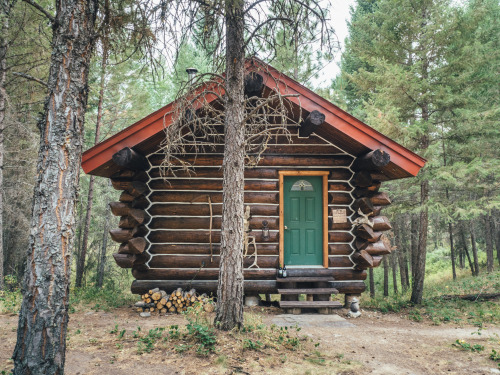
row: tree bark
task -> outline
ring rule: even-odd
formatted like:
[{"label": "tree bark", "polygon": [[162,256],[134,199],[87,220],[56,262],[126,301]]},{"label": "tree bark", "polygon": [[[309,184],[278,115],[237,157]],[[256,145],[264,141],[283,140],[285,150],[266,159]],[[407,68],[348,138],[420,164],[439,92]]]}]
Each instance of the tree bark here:
[{"label": "tree bark", "polygon": [[[102,244],[99,264],[97,278],[97,282],[96,284],[97,288],[102,288],[103,284],[104,276],[104,272],[106,260],[107,244],[109,235],[108,230],[109,232],[110,225],[111,209],[109,204],[106,209],[105,221],[103,231]],[[109,187],[111,184],[109,180]]]},{"label": "tree bark", "polygon": [[397,254],[393,253],[390,256],[391,267],[392,271],[393,285],[394,293],[397,294],[398,294],[397,275]]},{"label": "tree bark", "polygon": [[473,221],[471,219],[470,224],[470,234],[472,249],[474,264],[474,276],[478,276],[479,274],[478,253],[475,235],[475,230]]},{"label": "tree bark", "polygon": [[412,285],[413,285],[415,278],[415,270],[417,266],[418,240],[419,220],[417,214],[412,214],[411,217],[410,239],[411,243],[411,260],[410,267],[411,265]]},{"label": "tree bark", "polygon": [[452,272],[453,280],[456,280],[456,272],[455,255],[455,251],[453,233],[453,227],[451,222],[449,223],[448,224],[448,228],[450,244],[451,258]]},{"label": "tree bark", "polygon": [[423,296],[424,283],[425,275],[426,253],[428,226],[428,209],[426,205],[427,203],[429,191],[429,185],[427,180],[421,183],[421,209],[420,218],[418,247],[416,257],[416,266],[414,272],[414,279],[412,289],[411,302],[417,304],[421,304]]},{"label": "tree bark", "polygon": [[388,286],[389,278],[389,267],[388,263],[387,256],[383,256],[383,260],[384,280],[384,284],[383,286],[384,292],[383,292],[385,297],[389,296],[389,284]]},{"label": "tree bark", "polygon": [[471,259],[467,246],[467,241],[465,233],[466,231],[464,223],[462,222],[460,226],[461,238],[462,239],[463,251],[465,254],[467,258],[470,268],[472,276],[476,275],[475,274],[475,269],[474,264]]},{"label": "tree bark", "polygon": [[487,264],[487,273],[493,272],[494,262],[493,236],[491,215],[484,215],[484,222],[485,240],[486,244]]},{"label": "tree bark", "polygon": [[400,273],[401,286],[403,291],[406,291],[409,284],[405,258],[404,253],[405,253],[402,239],[403,233],[402,228],[404,224],[403,218],[401,217],[397,217],[394,223],[394,230],[397,249],[396,251],[398,264],[399,265]]},{"label": "tree bark", "polygon": [[[82,285],[83,277],[85,266],[88,243],[89,231],[90,227],[93,203],[93,199],[95,176],[90,176],[87,200],[87,207],[84,225],[82,245],[79,254],[76,270],[75,287],[81,287]],[[103,52],[101,65],[100,86],[95,132],[94,146],[99,142],[100,134],[100,128],[102,121],[103,104],[104,98],[105,78],[108,54],[108,45],[106,41],[103,42]]]},{"label": "tree bark", "polygon": [[369,282],[370,292],[370,296],[373,300],[375,297],[375,286],[374,279],[373,268],[369,268]]},{"label": "tree bark", "polygon": [[217,297],[218,297],[215,321],[217,328],[224,330],[230,330],[236,327],[241,327],[243,323],[243,251],[244,229],[244,203],[243,199],[244,175],[244,135],[245,131],[243,122],[244,110],[243,106],[244,100],[243,94],[244,90],[244,0],[225,0],[226,34],[226,92],[225,115],[225,141],[223,165],[223,206],[221,228],[221,253]]},{"label": "tree bark", "polygon": [[40,123],[40,147],[37,166],[37,178],[34,191],[29,248],[23,287],[23,300],[20,311],[16,345],[13,354],[14,374],[64,374],[71,262],[71,251],[73,243],[76,201],[78,189],[84,118],[88,94],[87,81],[93,42],[93,33],[98,2],[79,0],[56,1],[56,14],[53,26],[52,51],[48,83],[48,94]]}]

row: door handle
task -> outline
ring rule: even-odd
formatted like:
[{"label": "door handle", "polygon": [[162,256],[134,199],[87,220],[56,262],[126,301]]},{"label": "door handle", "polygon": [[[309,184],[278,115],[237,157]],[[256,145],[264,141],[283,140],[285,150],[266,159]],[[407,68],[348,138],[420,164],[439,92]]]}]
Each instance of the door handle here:
[{"label": "door handle", "polygon": [[289,228],[285,225],[284,228],[286,230]]}]

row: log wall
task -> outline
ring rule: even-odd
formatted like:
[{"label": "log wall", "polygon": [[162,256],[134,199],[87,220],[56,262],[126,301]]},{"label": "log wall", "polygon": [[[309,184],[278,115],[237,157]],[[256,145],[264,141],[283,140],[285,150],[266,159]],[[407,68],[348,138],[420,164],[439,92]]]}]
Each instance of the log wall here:
[{"label": "log wall", "polygon": [[[198,155],[188,153],[182,157],[193,165],[193,174],[182,171],[163,177],[161,171],[162,154],[152,154],[147,157],[149,166],[146,172],[137,172],[124,170],[112,178],[114,189],[124,190],[118,202],[111,203],[113,213],[121,217],[120,229],[111,231],[112,238],[122,244],[115,259],[121,267],[131,267],[135,279],[133,290],[137,292],[147,289],[153,280],[184,283],[190,280],[199,284],[197,289],[216,292],[216,284],[211,283],[218,276],[220,231],[222,204],[222,146],[218,145],[209,152]],[[249,250],[249,256],[245,257],[245,280],[252,281],[252,286],[263,282],[269,290],[276,290],[275,277],[279,254],[279,170],[315,170],[328,171],[329,231],[328,239],[329,265],[340,293],[359,293],[364,286],[365,271],[353,269],[356,264],[351,257],[354,252],[354,238],[351,221],[355,215],[352,206],[355,198],[351,192],[355,189],[349,182],[353,176],[350,166],[355,159],[314,134],[306,138],[300,138],[296,127],[292,132],[292,144],[284,137],[278,137],[277,143],[270,146],[256,167],[248,167],[245,171],[245,205],[251,206],[250,235],[256,238],[258,256],[257,267],[247,268],[255,262],[253,245]],[[332,209],[347,209],[348,223],[333,224],[331,216]],[[268,222],[270,233],[269,238],[262,238],[262,226],[264,220]],[[140,240],[144,248],[137,250],[133,243]],[[133,215],[146,218],[139,223]]]}]

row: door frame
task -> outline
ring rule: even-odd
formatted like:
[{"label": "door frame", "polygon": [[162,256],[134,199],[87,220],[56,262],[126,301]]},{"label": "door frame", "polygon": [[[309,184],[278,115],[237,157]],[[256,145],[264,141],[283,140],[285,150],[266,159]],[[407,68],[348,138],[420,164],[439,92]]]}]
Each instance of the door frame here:
[{"label": "door frame", "polygon": [[279,263],[280,265],[284,264],[284,176],[322,176],[323,202],[323,267],[328,269],[328,192],[328,179],[329,171],[282,170],[277,172],[279,172]]}]

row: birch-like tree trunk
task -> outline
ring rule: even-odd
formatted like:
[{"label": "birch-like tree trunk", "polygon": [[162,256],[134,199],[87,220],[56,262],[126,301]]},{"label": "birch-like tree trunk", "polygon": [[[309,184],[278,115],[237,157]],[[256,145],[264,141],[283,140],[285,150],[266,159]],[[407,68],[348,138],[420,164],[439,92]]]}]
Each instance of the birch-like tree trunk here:
[{"label": "birch-like tree trunk", "polygon": [[[82,287],[83,275],[85,267],[89,233],[92,212],[95,177],[94,175],[90,176],[87,202],[87,206],[83,232],[83,238],[76,269],[75,287]],[[103,104],[104,98],[105,78],[108,54],[108,44],[105,40],[103,43],[103,52],[101,65],[100,86],[95,132],[94,146],[99,142],[100,134],[100,129],[102,121]]]},{"label": "birch-like tree trunk", "polygon": [[93,42],[93,34],[98,1],[90,0],[67,0],[56,2],[56,14],[54,18],[45,12],[53,25],[52,52],[48,83],[48,94],[40,124],[40,145],[33,201],[30,239],[23,288],[23,300],[19,317],[16,346],[13,354],[14,364],[13,374],[64,374],[71,262],[75,217],[76,201],[78,189],[84,119],[88,93],[87,81]]},{"label": "birch-like tree trunk", "polygon": [[244,30],[244,0],[225,0],[226,33],[226,92],[225,115],[225,140],[223,164],[223,206],[221,226],[221,254],[217,296],[217,305],[215,321],[218,328],[225,330],[230,330],[243,324],[243,289],[244,285],[243,272],[244,211],[243,189],[244,185],[244,126],[243,122],[244,112]]}]

